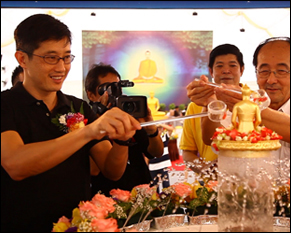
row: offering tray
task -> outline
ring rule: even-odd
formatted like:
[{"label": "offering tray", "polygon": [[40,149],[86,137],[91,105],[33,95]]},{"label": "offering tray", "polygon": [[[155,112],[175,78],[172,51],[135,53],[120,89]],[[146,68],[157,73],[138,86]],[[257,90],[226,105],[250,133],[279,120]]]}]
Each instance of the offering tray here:
[{"label": "offering tray", "polygon": [[[163,229],[159,229],[159,230],[151,228],[149,231],[152,232],[218,232],[218,227],[217,223],[218,217],[217,215],[202,215],[198,216],[188,217],[188,223],[185,223],[185,225],[179,227],[175,227]],[[290,218],[286,217],[274,217],[273,220],[273,232],[290,232]]]}]

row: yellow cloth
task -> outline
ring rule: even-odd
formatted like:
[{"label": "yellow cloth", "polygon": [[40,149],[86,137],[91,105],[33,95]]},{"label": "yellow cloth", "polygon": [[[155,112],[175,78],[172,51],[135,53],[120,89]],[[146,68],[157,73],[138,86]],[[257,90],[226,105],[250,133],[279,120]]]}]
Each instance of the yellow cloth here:
[{"label": "yellow cloth", "polygon": [[[190,151],[198,150],[199,154],[203,158],[207,161],[212,161],[216,159],[217,159],[217,155],[213,152],[210,146],[204,144],[202,139],[202,135],[201,124],[200,125],[201,118],[191,118],[193,119],[188,119],[184,120],[182,136],[181,135],[180,145],[180,149],[183,150],[192,150]],[[186,115],[190,115],[194,114],[201,113],[202,109],[202,107],[196,105],[196,104],[192,102],[188,105]]]}]

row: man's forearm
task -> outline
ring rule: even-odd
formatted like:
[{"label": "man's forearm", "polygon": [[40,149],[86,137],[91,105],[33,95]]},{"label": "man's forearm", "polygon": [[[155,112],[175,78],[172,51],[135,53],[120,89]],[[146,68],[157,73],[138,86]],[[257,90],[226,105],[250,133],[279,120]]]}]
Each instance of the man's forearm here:
[{"label": "man's forearm", "polygon": [[283,137],[283,140],[289,143],[290,143],[290,115],[268,108],[262,111],[261,110],[262,124],[263,125],[270,129],[274,131]]}]

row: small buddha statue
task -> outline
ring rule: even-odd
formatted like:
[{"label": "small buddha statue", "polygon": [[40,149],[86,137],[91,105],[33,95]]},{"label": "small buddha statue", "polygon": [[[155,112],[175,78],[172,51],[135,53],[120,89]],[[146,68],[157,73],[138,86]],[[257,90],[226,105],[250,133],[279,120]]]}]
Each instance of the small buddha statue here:
[{"label": "small buddha statue", "polygon": [[160,107],[159,100],[158,98],[154,97],[154,91],[150,91],[150,96],[147,100],[148,106],[150,108],[152,115],[154,119],[159,118],[162,116],[165,116],[165,112],[161,111],[158,111]]},{"label": "small buddha statue", "polygon": [[[232,124],[239,132],[243,133],[249,133],[249,132],[254,130],[261,122],[260,108],[257,104],[250,100],[251,91],[249,87],[245,84],[242,88],[242,101],[239,102],[235,104],[233,109],[232,116]],[[237,123],[236,118],[238,118],[238,125],[237,127]]]}]

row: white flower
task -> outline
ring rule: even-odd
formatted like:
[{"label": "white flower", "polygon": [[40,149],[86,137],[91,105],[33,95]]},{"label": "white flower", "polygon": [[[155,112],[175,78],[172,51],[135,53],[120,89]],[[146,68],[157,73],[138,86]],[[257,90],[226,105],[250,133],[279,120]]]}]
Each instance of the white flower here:
[{"label": "white flower", "polygon": [[235,140],[238,141],[242,141],[242,138],[240,136],[236,136]]},{"label": "white flower", "polygon": [[243,139],[243,141],[248,141],[248,137],[246,136],[244,136]]},{"label": "white flower", "polygon": [[230,136],[225,136],[225,140],[230,140]]},{"label": "white flower", "polygon": [[60,124],[66,125],[66,114],[62,115],[59,117],[59,120]]}]

